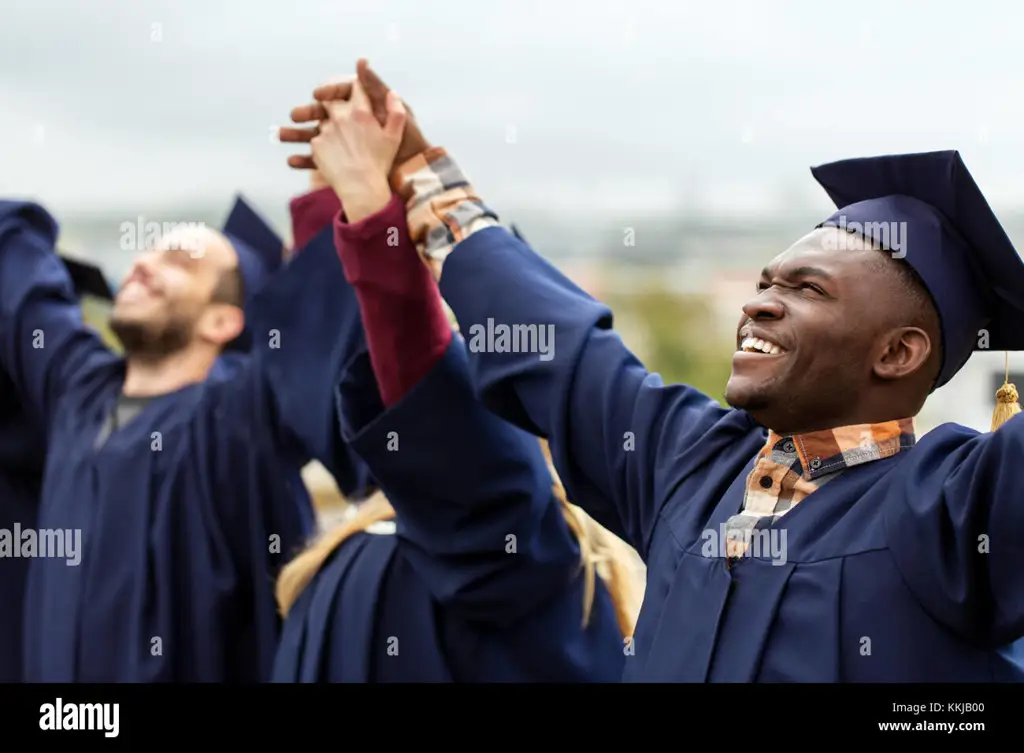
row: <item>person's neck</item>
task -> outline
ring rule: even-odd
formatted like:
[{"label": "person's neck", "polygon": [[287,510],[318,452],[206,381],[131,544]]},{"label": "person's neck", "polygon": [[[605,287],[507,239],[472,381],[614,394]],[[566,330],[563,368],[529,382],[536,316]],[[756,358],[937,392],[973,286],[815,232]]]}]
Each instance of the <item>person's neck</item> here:
[{"label": "person's neck", "polygon": [[916,413],[889,409],[875,412],[867,412],[859,415],[810,423],[788,423],[782,424],[785,430],[780,430],[765,424],[765,426],[779,436],[792,437],[802,436],[827,431],[833,431],[844,428],[858,426],[884,424],[916,417]]},{"label": "person's neck", "polygon": [[196,349],[186,349],[177,352],[160,356],[129,355],[126,359],[126,373],[122,392],[125,397],[151,397],[170,393],[205,380],[216,359],[216,354]]}]

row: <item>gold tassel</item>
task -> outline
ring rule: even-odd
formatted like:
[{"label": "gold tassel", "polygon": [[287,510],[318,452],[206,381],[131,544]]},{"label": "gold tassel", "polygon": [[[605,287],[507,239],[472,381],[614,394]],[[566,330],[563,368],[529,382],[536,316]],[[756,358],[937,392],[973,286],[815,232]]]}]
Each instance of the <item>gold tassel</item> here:
[{"label": "gold tassel", "polygon": [[1018,402],[1018,393],[1015,385],[1009,383],[1009,372],[1008,353],[1007,351],[1004,383],[996,393],[996,404],[993,414],[991,431],[995,431],[1000,426],[1022,410]]}]

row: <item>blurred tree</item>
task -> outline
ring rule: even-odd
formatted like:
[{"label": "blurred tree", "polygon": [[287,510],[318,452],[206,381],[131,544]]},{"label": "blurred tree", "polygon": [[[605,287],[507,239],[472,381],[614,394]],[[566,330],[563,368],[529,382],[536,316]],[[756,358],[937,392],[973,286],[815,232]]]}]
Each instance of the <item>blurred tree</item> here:
[{"label": "blurred tree", "polygon": [[[627,345],[641,357],[649,370],[660,373],[666,383],[685,383],[722,402],[726,383],[730,374],[733,348],[729,342],[708,334],[720,331],[716,326],[707,299],[701,296],[678,294],[662,286],[656,285],[638,289],[634,292],[606,295],[602,297],[616,314],[616,326]],[[626,326],[619,327],[620,319]]]}]

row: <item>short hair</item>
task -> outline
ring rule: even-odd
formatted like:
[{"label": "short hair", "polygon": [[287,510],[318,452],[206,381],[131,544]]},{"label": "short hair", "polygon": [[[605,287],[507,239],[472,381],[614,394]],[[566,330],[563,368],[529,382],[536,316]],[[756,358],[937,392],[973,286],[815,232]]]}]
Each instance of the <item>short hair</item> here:
[{"label": "short hair", "polygon": [[922,279],[913,267],[904,259],[896,257],[886,251],[883,258],[888,262],[885,271],[894,278],[901,292],[906,294],[900,298],[905,303],[904,310],[899,313],[904,317],[909,320],[912,326],[924,327],[928,325],[933,325],[938,329],[939,321],[938,312],[933,299]]},{"label": "short hair", "polygon": [[211,302],[232,305],[243,309],[245,300],[245,286],[240,267],[236,267],[229,270],[222,272],[212,294]]},{"label": "short hair", "polygon": [[942,334],[941,319],[933,298],[919,274],[905,259],[895,257],[890,251],[882,250],[878,258],[879,268],[894,281],[900,293],[894,315],[905,326],[919,327],[935,338],[934,346],[939,356],[939,363],[943,359],[941,338]]},{"label": "short hair", "polygon": [[894,315],[902,326],[912,326],[921,328],[932,334],[941,335],[941,322],[935,302],[922,279],[914,268],[902,257],[896,256],[877,239],[849,229],[844,230],[863,244],[863,249],[880,252],[872,259],[877,271],[894,280],[900,294],[899,301],[904,304],[896,308]]}]

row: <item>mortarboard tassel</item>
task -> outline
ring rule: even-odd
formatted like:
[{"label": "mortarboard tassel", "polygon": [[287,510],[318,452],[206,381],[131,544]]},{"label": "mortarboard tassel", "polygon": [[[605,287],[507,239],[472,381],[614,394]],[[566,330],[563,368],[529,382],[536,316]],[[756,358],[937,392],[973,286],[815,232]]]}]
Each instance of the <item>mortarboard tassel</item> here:
[{"label": "mortarboard tassel", "polygon": [[1009,383],[1009,374],[1008,351],[1006,357],[1006,370],[1003,384],[996,393],[996,404],[993,414],[991,431],[995,431],[1000,426],[1022,410],[1018,402],[1018,393],[1015,385]]}]

